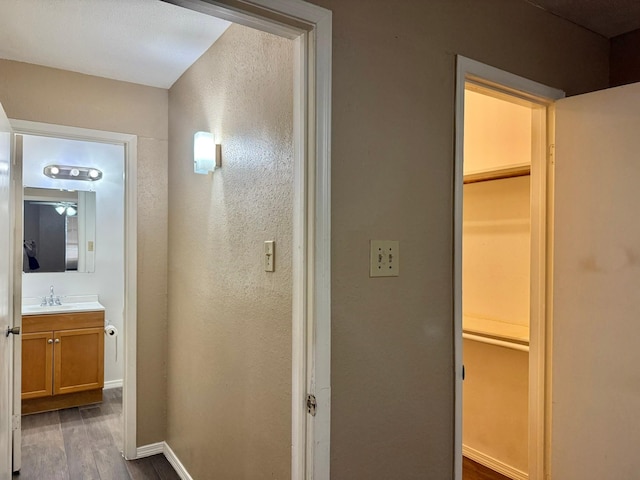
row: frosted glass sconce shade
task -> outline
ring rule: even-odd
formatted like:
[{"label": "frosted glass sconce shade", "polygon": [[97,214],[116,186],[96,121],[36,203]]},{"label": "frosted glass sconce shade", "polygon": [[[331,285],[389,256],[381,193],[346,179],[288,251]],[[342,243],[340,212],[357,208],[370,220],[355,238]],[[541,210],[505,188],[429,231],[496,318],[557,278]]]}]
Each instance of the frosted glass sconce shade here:
[{"label": "frosted glass sconce shade", "polygon": [[194,172],[198,174],[207,174],[214,171],[216,167],[220,167],[220,145],[215,144],[213,133],[200,131],[194,134]]},{"label": "frosted glass sconce shade", "polygon": [[95,181],[100,180],[104,174],[98,169],[79,166],[53,165],[49,165],[44,168],[43,173],[50,178],[70,180]]}]

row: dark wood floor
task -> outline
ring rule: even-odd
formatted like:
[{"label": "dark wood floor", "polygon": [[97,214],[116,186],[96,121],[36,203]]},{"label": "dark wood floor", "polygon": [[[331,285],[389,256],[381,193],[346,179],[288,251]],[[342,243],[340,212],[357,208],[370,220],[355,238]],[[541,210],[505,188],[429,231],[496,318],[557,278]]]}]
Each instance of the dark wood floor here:
[{"label": "dark wood floor", "polygon": [[178,476],[164,456],[159,455],[131,461],[125,461],[120,452],[122,444],[122,394],[121,389],[104,390],[104,402],[99,405],[67,409],[39,414],[22,416],[22,466],[19,476],[14,474],[14,480],[178,480]]},{"label": "dark wood floor", "polygon": [[510,480],[509,478],[496,472],[465,457],[463,457],[463,480]]},{"label": "dark wood floor", "polygon": [[[22,420],[22,467],[19,475],[13,475],[15,480],[181,480],[163,455],[157,455],[137,460],[125,461],[120,453],[122,442],[122,389],[110,389],[105,391],[103,404],[24,416]],[[465,457],[463,457],[463,480],[511,480]]]}]

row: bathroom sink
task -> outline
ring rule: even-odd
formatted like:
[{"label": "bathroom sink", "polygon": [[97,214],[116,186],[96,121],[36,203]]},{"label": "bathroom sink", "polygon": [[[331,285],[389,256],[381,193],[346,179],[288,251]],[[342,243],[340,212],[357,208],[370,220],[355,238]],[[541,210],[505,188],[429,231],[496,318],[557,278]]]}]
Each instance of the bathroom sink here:
[{"label": "bathroom sink", "polygon": [[105,310],[104,306],[98,302],[98,295],[87,295],[83,296],[71,296],[63,297],[61,301],[61,305],[41,305],[42,298],[27,298],[23,299],[22,308],[22,315],[36,315],[60,313],[67,313],[91,311],[101,311]]}]

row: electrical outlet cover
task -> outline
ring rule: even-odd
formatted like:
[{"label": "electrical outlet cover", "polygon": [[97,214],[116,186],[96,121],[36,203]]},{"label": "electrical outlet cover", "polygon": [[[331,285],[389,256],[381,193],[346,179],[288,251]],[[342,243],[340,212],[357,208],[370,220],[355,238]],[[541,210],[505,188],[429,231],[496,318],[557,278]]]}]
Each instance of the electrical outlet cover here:
[{"label": "electrical outlet cover", "polygon": [[383,240],[370,240],[370,277],[390,277],[399,276],[399,263],[400,259],[399,250],[399,241]]}]

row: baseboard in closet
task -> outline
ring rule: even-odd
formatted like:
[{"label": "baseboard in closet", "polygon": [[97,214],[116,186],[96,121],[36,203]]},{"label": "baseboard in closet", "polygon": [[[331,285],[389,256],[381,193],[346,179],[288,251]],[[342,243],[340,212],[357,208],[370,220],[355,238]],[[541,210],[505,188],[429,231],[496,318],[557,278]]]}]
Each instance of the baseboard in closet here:
[{"label": "baseboard in closet", "polygon": [[528,474],[479,451],[463,444],[463,455],[468,458],[492,470],[508,477],[514,480],[528,480]]}]

